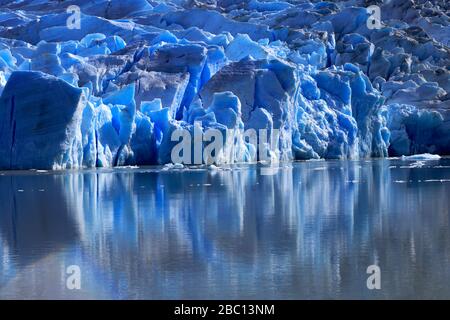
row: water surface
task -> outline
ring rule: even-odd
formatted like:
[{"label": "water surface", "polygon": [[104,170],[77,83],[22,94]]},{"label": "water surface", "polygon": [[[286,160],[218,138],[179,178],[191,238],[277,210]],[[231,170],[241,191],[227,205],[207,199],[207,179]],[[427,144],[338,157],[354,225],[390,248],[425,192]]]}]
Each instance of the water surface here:
[{"label": "water surface", "polygon": [[[450,159],[420,163],[384,159],[365,161],[320,161],[295,163],[283,166],[273,175],[262,175],[261,167],[254,165],[239,166],[229,170],[181,170],[165,171],[149,168],[56,172],[0,172],[0,298],[131,299],[287,299],[346,298],[376,299],[393,298],[450,298]],[[66,289],[66,267],[77,264],[81,271],[81,290]],[[368,290],[366,268],[375,263],[381,268],[381,290]]]}]

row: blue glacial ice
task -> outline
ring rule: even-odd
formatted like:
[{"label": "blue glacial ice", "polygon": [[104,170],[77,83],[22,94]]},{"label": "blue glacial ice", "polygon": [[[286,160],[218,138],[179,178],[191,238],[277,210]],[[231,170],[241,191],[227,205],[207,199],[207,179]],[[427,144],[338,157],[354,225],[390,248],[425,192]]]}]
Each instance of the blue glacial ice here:
[{"label": "blue glacial ice", "polygon": [[82,89],[76,88],[64,81],[53,76],[36,71],[17,71],[12,73],[3,91],[0,102],[0,115],[2,122],[0,129],[0,167],[14,169],[25,169],[34,167],[41,168],[68,168],[82,166],[83,156],[81,127],[83,114],[86,102]]},{"label": "blue glacial ice", "polygon": [[[192,134],[205,134],[213,129],[222,133],[225,140],[214,162],[218,164],[257,161],[259,148],[276,160],[345,159],[410,155],[425,153],[450,155],[450,4],[445,0],[423,1],[372,1],[354,0],[331,2],[299,0],[272,1],[254,0],[112,0],[24,1],[0,0],[0,169],[60,169],[162,164],[173,162],[171,153],[178,142],[171,139],[174,132],[181,128]],[[252,144],[243,131],[266,129],[273,145]],[[381,13],[381,28],[369,28],[370,14],[366,7],[377,3]],[[179,155],[188,163],[196,163],[195,152]],[[77,16],[73,8],[79,8],[79,26],[70,25]],[[200,143],[205,150],[214,143],[213,139]]]}]

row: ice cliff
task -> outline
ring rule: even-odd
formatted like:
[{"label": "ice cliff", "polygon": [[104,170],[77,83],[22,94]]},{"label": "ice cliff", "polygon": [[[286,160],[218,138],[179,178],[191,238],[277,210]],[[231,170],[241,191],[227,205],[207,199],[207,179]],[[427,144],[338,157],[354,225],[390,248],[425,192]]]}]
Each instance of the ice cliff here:
[{"label": "ice cliff", "polygon": [[[253,161],[259,145],[252,144],[241,132],[247,129],[267,129],[269,137],[277,129],[276,145],[267,146],[269,155],[280,160],[365,158],[429,153],[450,154],[450,3],[444,0],[428,1],[416,0],[364,1],[360,0],[329,2],[298,0],[285,1],[239,0],[177,0],[163,1],[141,0],[57,0],[0,0],[0,169],[59,169],[171,163],[171,152],[177,142],[171,141],[172,132],[181,128],[193,133],[213,129],[222,132],[226,140],[217,164]],[[372,12],[366,8],[378,5],[382,23],[378,28],[371,27]]]}]

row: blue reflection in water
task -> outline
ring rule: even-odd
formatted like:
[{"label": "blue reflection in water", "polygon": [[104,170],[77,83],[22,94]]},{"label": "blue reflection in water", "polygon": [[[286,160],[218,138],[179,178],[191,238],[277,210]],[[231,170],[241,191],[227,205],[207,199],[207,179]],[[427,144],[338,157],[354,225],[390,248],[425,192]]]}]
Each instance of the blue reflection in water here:
[{"label": "blue reflection in water", "polygon": [[[153,169],[121,169],[58,173],[34,172],[1,173],[0,181],[0,298],[104,298],[108,299],[141,298],[208,298],[271,298],[450,298],[450,159],[428,162],[423,168],[409,168],[410,163],[397,160],[307,162],[286,165],[274,176],[261,175],[259,166],[244,166],[218,171],[204,170],[164,171]],[[382,272],[382,290],[372,291],[366,288],[366,268],[372,264],[379,264]],[[82,290],[66,290],[66,268],[70,265],[79,265],[82,273]]]}]

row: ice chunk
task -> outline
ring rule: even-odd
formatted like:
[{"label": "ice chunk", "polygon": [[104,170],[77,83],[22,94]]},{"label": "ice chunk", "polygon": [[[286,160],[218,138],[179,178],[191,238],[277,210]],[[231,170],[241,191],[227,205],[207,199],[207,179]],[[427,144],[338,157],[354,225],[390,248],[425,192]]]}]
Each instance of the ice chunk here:
[{"label": "ice chunk", "polygon": [[107,38],[106,37],[104,34],[100,33],[92,33],[94,34],[89,34],[84,37],[84,38],[80,40],[80,44],[85,47],[88,48],[90,47],[97,42],[98,42]]},{"label": "ice chunk", "polygon": [[132,151],[132,158],[128,162],[135,165],[148,165],[157,163],[157,145],[156,136],[154,133],[154,125],[151,121],[149,117],[145,115],[138,111],[135,117],[135,129],[132,133],[130,141],[130,147]]},{"label": "ice chunk", "polygon": [[227,57],[232,61],[238,61],[246,57],[250,56],[255,59],[264,59],[267,57],[267,53],[262,46],[255,42],[250,39],[248,35],[239,34],[227,47],[225,52]]},{"label": "ice chunk", "polygon": [[392,156],[411,155],[417,153],[429,153],[448,154],[450,150],[450,138],[448,134],[450,128],[448,120],[450,117],[450,111],[436,109],[434,110],[420,109],[410,105],[405,105],[393,104],[388,106],[388,125],[391,135],[389,151]]},{"label": "ice chunk", "polygon": [[13,56],[12,55],[9,49],[4,49],[0,50],[0,66],[2,65],[6,66],[10,68],[15,68],[17,61],[17,59]]},{"label": "ice chunk", "polygon": [[153,111],[158,111],[162,109],[162,103],[161,99],[157,98],[151,101],[143,101],[141,104],[141,110],[144,114],[148,114]]},{"label": "ice chunk", "polygon": [[438,155],[434,154],[425,153],[423,154],[418,154],[409,156],[405,156],[403,155],[401,159],[404,161],[425,161],[438,160],[442,158]]},{"label": "ice chunk", "polygon": [[83,152],[80,126],[82,119],[82,114],[86,101],[82,90],[74,87],[64,81],[40,72],[27,72],[20,71],[13,72],[0,98],[0,119],[3,124],[0,129],[0,169],[58,169],[77,168],[82,166]]},{"label": "ice chunk", "polygon": [[122,145],[119,137],[119,133],[113,125],[113,116],[111,110],[108,106],[101,104],[96,109],[95,129],[96,147],[96,167],[111,167],[118,164],[118,155],[119,149]]},{"label": "ice chunk", "polygon": [[127,86],[120,90],[115,91],[103,97],[103,102],[106,104],[110,104],[131,105],[135,105],[135,99],[134,101],[135,91],[135,85],[134,83]]},{"label": "ice chunk", "polygon": [[[180,109],[189,81],[189,73],[172,73],[148,71],[137,71],[133,72],[126,72],[115,79],[113,83],[111,81],[109,85],[116,85],[122,87],[136,82],[135,101],[138,108],[141,106],[142,101],[151,101],[155,99],[160,99],[163,106],[168,107],[174,117]],[[111,91],[117,90],[116,88]]]},{"label": "ice chunk", "polygon": [[238,125],[239,117],[241,110],[241,104],[238,97],[231,92],[225,92],[221,93],[215,93],[213,98],[212,105],[208,109],[208,111],[213,112],[218,123],[220,123],[226,126],[230,129],[236,128]]}]

